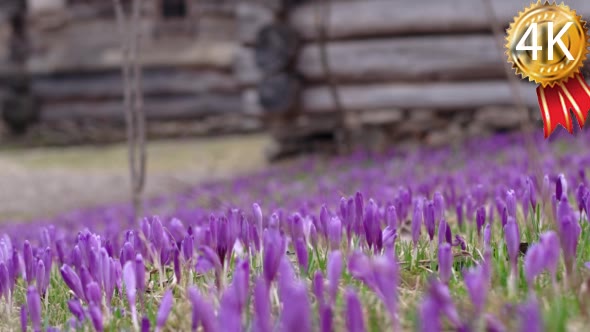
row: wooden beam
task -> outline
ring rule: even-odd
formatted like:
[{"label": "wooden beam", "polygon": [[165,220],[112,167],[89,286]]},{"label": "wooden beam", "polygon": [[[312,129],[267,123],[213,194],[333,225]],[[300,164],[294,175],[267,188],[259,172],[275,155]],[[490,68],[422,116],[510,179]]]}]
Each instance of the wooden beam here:
[{"label": "wooden beam", "polygon": [[[122,80],[119,72],[115,71],[98,74],[88,74],[53,76],[40,76],[33,78],[32,85],[33,93],[44,101],[77,100],[94,100],[120,98],[122,94]],[[199,94],[211,92],[233,92],[237,93],[239,89],[233,76],[227,73],[211,70],[171,69],[162,69],[160,70],[148,70],[144,72],[142,83],[144,95],[151,96]]]},{"label": "wooden beam", "polygon": [[[401,109],[468,110],[488,106],[496,106],[513,105],[513,93],[508,82],[504,81],[474,81],[470,82],[409,84],[405,83],[393,83],[350,85],[339,87],[343,106],[345,110],[356,111],[395,108]],[[306,89],[303,93],[301,111],[306,112],[331,112],[336,109],[327,86],[320,86]],[[535,90],[536,86],[531,83],[521,83],[520,89],[526,105],[532,107],[539,107]]]},{"label": "wooden beam", "polygon": [[[492,35],[468,35],[464,36],[432,36],[392,39],[341,41],[328,42],[327,51],[333,78],[342,83],[351,82],[401,81],[422,81],[490,78],[505,78],[504,66],[506,62],[505,55],[499,51]],[[313,81],[326,81],[320,54],[319,46],[314,43],[305,47],[300,54],[297,65],[298,71],[307,79]]]},{"label": "wooden beam", "polygon": [[[144,109],[148,120],[180,120],[197,119],[201,117],[213,114],[236,113],[241,113],[241,96],[238,94],[207,94],[202,96],[180,97],[152,98],[146,98]],[[64,120],[104,120],[116,122],[124,122],[123,106],[121,101],[95,101],[93,102],[53,103],[45,103],[42,105],[40,118],[42,122],[48,122]]]},{"label": "wooden beam", "polygon": [[[426,0],[401,2],[389,0],[362,0],[364,1],[332,2],[327,24],[328,38],[333,39],[354,38],[371,36],[386,36],[410,34],[421,34],[484,31],[490,30],[491,26],[482,1],[466,0]],[[295,9],[290,18],[290,22],[301,35],[308,40],[317,38],[316,1],[311,1]],[[492,0],[496,15],[501,22],[507,25],[518,13],[531,4],[531,0]],[[571,0],[566,3],[587,19],[590,15],[590,1],[584,0]]]}]

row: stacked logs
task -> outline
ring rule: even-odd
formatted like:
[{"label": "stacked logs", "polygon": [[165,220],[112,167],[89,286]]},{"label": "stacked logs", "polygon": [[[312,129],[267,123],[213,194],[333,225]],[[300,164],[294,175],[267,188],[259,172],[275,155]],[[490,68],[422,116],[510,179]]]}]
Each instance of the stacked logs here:
[{"label": "stacked logs", "polygon": [[[292,67],[304,84],[297,105],[298,118],[306,116],[309,129],[321,122],[329,122],[317,131],[325,134],[326,128],[337,127],[341,117],[341,107],[345,114],[345,127],[351,133],[352,141],[376,148],[376,139],[385,144],[409,140],[434,144],[444,144],[471,134],[483,134],[517,129],[531,114],[536,120],[540,119],[534,84],[520,81],[518,91],[513,91],[506,75],[506,61],[504,52],[492,32],[493,24],[483,1],[464,0],[404,2],[403,6],[398,2],[387,0],[325,0],[307,2],[292,9],[285,21],[303,42]],[[531,1],[496,0],[492,2],[497,23],[505,27]],[[297,139],[298,121],[284,121],[287,126],[274,135],[280,146]],[[326,74],[326,64],[322,56],[321,37],[317,18],[322,4],[330,6],[321,22],[325,24],[327,61],[330,75]],[[585,18],[590,17],[590,1],[574,0],[567,3]],[[265,98],[287,101],[292,97],[277,83],[271,82],[274,88]],[[518,94],[530,112],[523,112],[514,105]],[[336,82],[339,100],[335,100],[330,81]]]},{"label": "stacked logs", "polygon": [[[241,90],[233,72],[233,59],[236,49],[235,6],[229,1],[198,3],[192,1],[186,18],[171,20],[163,19],[156,5],[159,1],[148,1],[144,9],[141,30],[142,37],[141,60],[143,68],[142,86],[145,98],[144,108],[148,123],[148,131],[155,136],[217,134],[254,131],[261,128],[259,120],[242,113]],[[40,104],[38,120],[32,131],[50,132],[48,140],[59,144],[112,141],[124,138],[123,86],[120,69],[123,56],[120,49],[120,38],[111,2],[94,0],[74,2],[63,7],[49,8],[42,12],[27,12],[28,27],[31,53],[26,60],[26,71],[30,78],[30,90]]]}]

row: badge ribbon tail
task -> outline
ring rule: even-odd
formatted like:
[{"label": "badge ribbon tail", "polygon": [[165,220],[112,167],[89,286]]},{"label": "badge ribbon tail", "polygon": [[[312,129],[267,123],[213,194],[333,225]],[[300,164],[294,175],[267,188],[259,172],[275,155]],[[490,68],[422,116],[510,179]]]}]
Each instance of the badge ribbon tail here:
[{"label": "badge ribbon tail", "polygon": [[570,110],[572,110],[580,128],[585,124],[590,108],[590,87],[586,82],[581,74],[577,74],[565,83],[559,83],[552,87],[537,87],[537,94],[544,126],[544,135],[546,139],[560,124],[569,132],[573,134],[573,120],[571,116]]}]

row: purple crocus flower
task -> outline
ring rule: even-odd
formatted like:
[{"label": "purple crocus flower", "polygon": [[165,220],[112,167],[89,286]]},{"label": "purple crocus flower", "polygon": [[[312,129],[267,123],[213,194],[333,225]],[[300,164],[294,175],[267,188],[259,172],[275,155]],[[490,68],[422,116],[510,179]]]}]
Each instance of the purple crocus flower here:
[{"label": "purple crocus flower", "polygon": [[445,219],[441,219],[439,223],[438,232],[438,243],[439,245],[446,242],[447,243],[451,244],[452,240],[452,235],[451,230],[448,224]]},{"label": "purple crocus flower", "polygon": [[23,259],[25,275],[25,279],[29,285],[31,284],[34,279],[35,276],[34,271],[35,266],[34,265],[34,260],[33,256],[32,247],[27,239],[24,243],[23,248]]},{"label": "purple crocus flower", "polygon": [[296,254],[300,267],[303,271],[307,271],[309,262],[309,256],[307,248],[307,244],[304,239],[300,237],[295,240],[295,250]]},{"label": "purple crocus flower", "polygon": [[45,280],[46,276],[45,267],[43,260],[39,260],[37,263],[36,270],[36,279],[37,287],[39,294],[45,294],[46,289],[49,282]]},{"label": "purple crocus flower", "polygon": [[537,243],[529,247],[527,251],[526,255],[524,259],[524,270],[526,279],[529,287],[532,287],[534,282],[535,277],[542,273],[545,268],[546,264],[545,255],[545,249],[542,243]]},{"label": "purple crocus flower", "polygon": [[69,300],[67,304],[70,311],[74,316],[77,320],[78,322],[82,322],[84,321],[86,316],[85,313],[84,309],[78,299],[71,299],[73,300]]},{"label": "purple crocus flower", "polygon": [[558,236],[555,232],[551,231],[547,231],[540,236],[540,242],[544,249],[544,254],[545,266],[551,275],[554,283],[556,279],[556,274],[560,256],[560,245]]},{"label": "purple crocus flower", "polygon": [[325,304],[324,287],[324,279],[321,270],[317,270],[314,275],[313,279],[312,280],[312,289],[317,301],[319,306],[323,305]]},{"label": "purple crocus flower", "polygon": [[482,206],[478,208],[476,212],[476,225],[478,236],[482,235],[481,234],[481,230],[483,227],[486,221],[486,214],[485,207]]},{"label": "purple crocus flower", "polygon": [[22,305],[20,309],[20,320],[21,330],[22,332],[26,332],[27,330],[27,325],[28,321],[27,317],[28,315],[27,310],[25,305]]},{"label": "purple crocus flower", "polygon": [[559,174],[559,175],[556,181],[556,187],[555,193],[557,200],[561,200],[563,197],[567,197],[568,186],[567,181],[564,175],[565,174]]},{"label": "purple crocus flower", "polygon": [[461,327],[461,322],[458,313],[454,304],[451,297],[450,292],[447,286],[435,279],[431,279],[430,284],[428,291],[428,295],[434,300],[440,311],[440,313],[444,314],[451,323],[457,328]]},{"label": "purple crocus flower", "polygon": [[424,332],[441,332],[440,314],[440,310],[436,301],[430,296],[426,295],[422,300],[419,309],[419,314],[420,318],[419,323],[419,331]]},{"label": "purple crocus flower", "polygon": [[200,322],[203,327],[203,332],[217,332],[217,323],[213,309],[210,303],[205,300],[201,295],[199,291],[192,285],[187,291],[189,300],[192,306],[192,330],[196,331]]},{"label": "purple crocus flower", "polygon": [[329,284],[328,289],[329,298],[331,305],[334,305],[336,298],[339,284],[342,273],[343,267],[342,256],[339,251],[332,251],[328,257],[327,276]]},{"label": "purple crocus flower", "polygon": [[136,285],[137,279],[135,273],[135,264],[132,262],[127,262],[123,268],[123,279],[132,317],[132,320],[135,327],[139,326],[138,325],[136,305],[136,291],[137,287]]},{"label": "purple crocus flower", "polygon": [[390,315],[394,329],[395,330],[399,330],[399,325],[397,311],[397,303],[398,299],[397,294],[397,290],[399,282],[399,271],[398,264],[393,253],[389,252],[382,256],[378,256],[373,259],[373,278],[375,285],[375,289],[377,293],[386,306]]},{"label": "purple crocus flower", "polygon": [[578,243],[581,232],[581,228],[578,222],[571,216],[567,216],[561,220],[560,225],[560,241],[562,249],[567,273],[570,274],[573,268],[575,262],[577,250]]},{"label": "purple crocus flower", "polygon": [[470,297],[477,314],[479,315],[483,313],[484,307],[486,302],[488,290],[489,285],[487,276],[482,265],[477,266],[468,270],[463,273],[465,284]]},{"label": "purple crocus flower", "polygon": [[249,290],[250,270],[249,261],[246,259],[239,259],[235,264],[233,280],[231,286],[235,288],[236,302],[239,308],[240,313],[244,309],[247,303],[248,299]]},{"label": "purple crocus flower", "polygon": [[151,325],[150,321],[147,317],[143,317],[141,323],[140,331],[143,332],[150,332]]},{"label": "purple crocus flower", "polygon": [[540,332],[544,331],[544,325],[542,315],[540,310],[538,301],[534,295],[530,295],[529,299],[523,304],[519,306],[520,326],[520,332]]},{"label": "purple crocus flower", "polygon": [[366,332],[366,327],[364,317],[361,304],[356,293],[354,289],[348,288],[345,295],[346,308],[346,312],[345,317],[347,330],[350,332]]},{"label": "purple crocus flower", "polygon": [[90,318],[94,328],[97,332],[101,332],[104,330],[103,325],[103,320],[102,313],[100,307],[101,306],[91,305],[89,309]]},{"label": "purple crocus flower", "polygon": [[63,279],[66,284],[74,293],[79,299],[85,299],[84,292],[82,286],[81,280],[71,267],[67,265],[63,265],[60,271]]},{"label": "purple crocus flower", "polygon": [[427,202],[425,207],[424,208],[424,224],[426,228],[426,229],[431,242],[432,241],[434,237],[435,231],[435,217],[434,204],[431,202]]},{"label": "purple crocus flower", "polygon": [[506,193],[506,198],[505,202],[507,211],[509,217],[516,218],[517,205],[515,192],[512,190],[508,190]]},{"label": "purple crocus flower", "polygon": [[263,269],[263,273],[267,282],[267,283],[271,283],[275,278],[277,274],[280,264],[281,260],[285,253],[285,241],[279,233],[278,230],[271,229],[267,229],[264,233],[264,246]]},{"label": "purple crocus flower", "polygon": [[[254,309],[255,313],[254,318],[254,322],[255,330],[259,332],[272,332],[271,310],[271,306],[269,298],[269,292],[266,281],[259,277],[256,281],[254,289]],[[193,331],[197,329],[195,327],[193,324]]]},{"label": "purple crocus flower", "polygon": [[330,245],[331,250],[339,250],[342,238],[342,227],[341,220],[337,216],[333,216],[330,220],[327,227],[328,227],[327,232],[328,238]]},{"label": "purple crocus flower", "polygon": [[421,202],[420,201],[416,201],[414,205],[414,208],[412,216],[411,226],[412,240],[414,244],[415,248],[417,246],[420,236],[420,232],[422,224],[423,215]]},{"label": "purple crocus flower", "polygon": [[135,266],[136,286],[137,290],[142,294],[145,288],[145,264],[143,260],[143,258],[141,254],[137,254],[135,258]]},{"label": "purple crocus flower", "polygon": [[242,331],[241,314],[242,313],[239,301],[238,288],[237,290],[236,284],[232,284],[231,286],[226,289],[221,298],[220,303],[220,307],[218,312],[218,316],[219,326],[222,326],[224,331],[233,332],[238,332]]},{"label": "purple crocus flower", "polygon": [[451,247],[448,243],[444,243],[439,246],[438,254],[439,272],[439,276],[442,283],[448,284],[452,274],[453,257]]},{"label": "purple crocus flower", "polygon": [[434,210],[435,214],[435,222],[439,222],[444,219],[445,205],[444,197],[443,196],[440,192],[436,192],[433,197]]},{"label": "purple crocus flower", "polygon": [[175,247],[172,249],[173,253],[173,265],[175,277],[177,282],[180,283],[182,275],[180,257],[180,251]]},{"label": "purple crocus flower", "polygon": [[98,283],[94,282],[94,281],[87,284],[86,289],[86,296],[89,304],[91,305],[95,305],[100,307],[102,299],[102,296],[100,288],[98,284]]},{"label": "purple crocus flower", "polygon": [[504,228],[505,234],[505,238],[508,254],[512,267],[513,273],[516,273],[520,244],[520,236],[519,229],[518,225],[513,217],[509,217],[507,223]]},{"label": "purple crocus flower", "polygon": [[485,317],[486,324],[486,328],[487,332],[505,332],[506,328],[504,326],[497,318],[490,314],[486,314]]},{"label": "purple crocus flower", "polygon": [[396,209],[395,206],[391,205],[387,208],[386,212],[386,216],[385,217],[387,226],[392,230],[397,230],[397,229],[399,222]]},{"label": "purple crocus flower", "polygon": [[155,331],[157,332],[162,330],[165,325],[172,308],[173,304],[173,295],[171,290],[167,290],[161,301],[160,306],[157,313],[156,320],[156,327]]},{"label": "purple crocus flower", "polygon": [[288,286],[283,297],[283,310],[281,316],[281,330],[288,332],[308,332],[312,331],[312,323],[310,317],[310,306],[305,285],[298,281],[296,281]]},{"label": "purple crocus flower", "polygon": [[30,286],[27,291],[26,297],[29,317],[31,321],[34,332],[41,332],[41,303],[39,294],[34,286]]}]

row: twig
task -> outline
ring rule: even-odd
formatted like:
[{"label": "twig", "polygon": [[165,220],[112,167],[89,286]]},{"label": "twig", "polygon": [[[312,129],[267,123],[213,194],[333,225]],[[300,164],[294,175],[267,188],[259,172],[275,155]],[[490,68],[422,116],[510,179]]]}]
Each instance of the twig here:
[{"label": "twig", "polygon": [[338,122],[339,126],[343,131],[342,136],[338,143],[340,152],[347,152],[349,143],[348,134],[348,130],[346,122],[346,112],[343,106],[338,88],[338,83],[332,74],[327,50],[328,26],[327,21],[330,16],[330,11],[331,5],[330,0],[318,0],[318,4],[316,12],[316,24],[318,31],[318,40],[321,64],[328,83],[329,90],[337,112],[339,121]]},{"label": "twig", "polygon": [[142,194],[145,182],[146,164],[147,157],[145,139],[145,115],[143,111],[143,97],[141,85],[142,75],[139,53],[141,34],[140,20],[142,4],[142,0],[134,0],[132,4],[132,11],[130,20],[125,14],[121,0],[113,0],[117,23],[121,40],[123,88],[124,92],[124,107],[128,148],[129,171],[131,186],[131,195],[134,211],[134,220],[142,213]]}]

